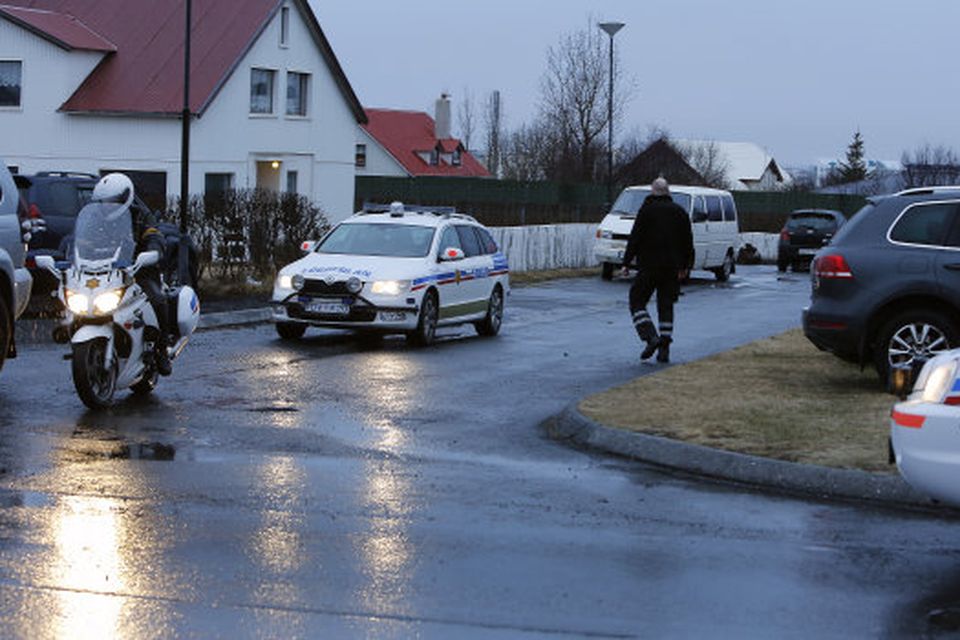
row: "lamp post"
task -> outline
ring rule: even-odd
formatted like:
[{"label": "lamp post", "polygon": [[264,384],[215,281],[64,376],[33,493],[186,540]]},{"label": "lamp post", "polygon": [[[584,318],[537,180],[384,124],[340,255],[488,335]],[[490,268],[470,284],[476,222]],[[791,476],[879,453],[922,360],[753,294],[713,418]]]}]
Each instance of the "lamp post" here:
[{"label": "lamp post", "polygon": [[613,43],[615,34],[626,25],[620,22],[605,22],[598,25],[609,37],[609,75],[608,98],[608,155],[607,170],[608,168],[607,180],[608,202],[612,204],[613,198],[613,177],[612,173],[613,161],[613,100],[614,78],[614,54]]},{"label": "lamp post", "polygon": [[187,239],[188,229],[189,179],[190,129],[191,120],[190,95],[191,31],[192,7],[192,0],[186,0],[185,7],[185,29],[183,85],[183,106],[181,114],[182,123],[181,173],[180,196],[180,240],[178,248],[178,274],[180,284],[197,284],[189,282],[188,265],[188,244]]}]

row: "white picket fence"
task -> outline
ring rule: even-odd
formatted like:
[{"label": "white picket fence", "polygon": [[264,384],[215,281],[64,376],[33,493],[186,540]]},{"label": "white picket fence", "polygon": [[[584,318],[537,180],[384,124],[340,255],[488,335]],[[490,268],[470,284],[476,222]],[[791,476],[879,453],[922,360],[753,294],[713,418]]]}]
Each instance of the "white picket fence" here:
[{"label": "white picket fence", "polygon": [[[510,227],[491,227],[490,230],[499,246],[507,257],[511,270],[519,272],[559,268],[577,268],[594,266],[598,264],[593,253],[593,248],[597,225],[592,223],[578,224],[541,225]],[[778,234],[760,233],[740,233],[740,244],[749,243],[756,247],[765,262],[776,261]]]}]

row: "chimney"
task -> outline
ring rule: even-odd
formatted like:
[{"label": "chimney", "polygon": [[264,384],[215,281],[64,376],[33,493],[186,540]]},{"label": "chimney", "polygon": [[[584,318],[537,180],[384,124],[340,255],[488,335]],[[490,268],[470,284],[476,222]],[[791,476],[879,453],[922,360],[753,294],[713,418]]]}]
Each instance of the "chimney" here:
[{"label": "chimney", "polygon": [[440,97],[435,104],[435,136],[439,139],[446,139],[451,138],[451,105],[448,94],[442,93]]}]

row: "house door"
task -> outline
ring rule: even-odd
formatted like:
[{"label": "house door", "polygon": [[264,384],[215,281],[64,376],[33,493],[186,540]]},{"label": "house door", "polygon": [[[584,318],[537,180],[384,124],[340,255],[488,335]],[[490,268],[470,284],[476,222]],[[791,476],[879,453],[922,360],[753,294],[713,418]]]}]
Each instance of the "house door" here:
[{"label": "house door", "polygon": [[256,188],[277,192],[280,191],[281,183],[282,168],[283,162],[276,160],[270,160],[266,161],[256,161]]}]

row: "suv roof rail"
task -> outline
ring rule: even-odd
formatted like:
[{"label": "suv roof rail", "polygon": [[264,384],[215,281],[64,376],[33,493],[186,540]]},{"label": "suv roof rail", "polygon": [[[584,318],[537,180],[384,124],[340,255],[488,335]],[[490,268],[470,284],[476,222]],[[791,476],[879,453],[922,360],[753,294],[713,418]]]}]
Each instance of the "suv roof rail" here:
[{"label": "suv roof rail", "polygon": [[96,175],[84,172],[68,171],[43,171],[34,174],[39,177],[73,177],[97,179]]},{"label": "suv roof rail", "polygon": [[900,191],[895,195],[899,196],[922,195],[956,191],[960,190],[960,185],[943,185],[945,186],[922,187],[912,188]]},{"label": "suv roof rail", "polygon": [[394,213],[407,213],[432,214],[437,216],[446,215],[463,215],[456,213],[456,208],[452,206],[411,205],[400,202],[395,202],[388,204],[368,202],[364,202],[362,209],[358,214],[363,215],[371,214]]}]

